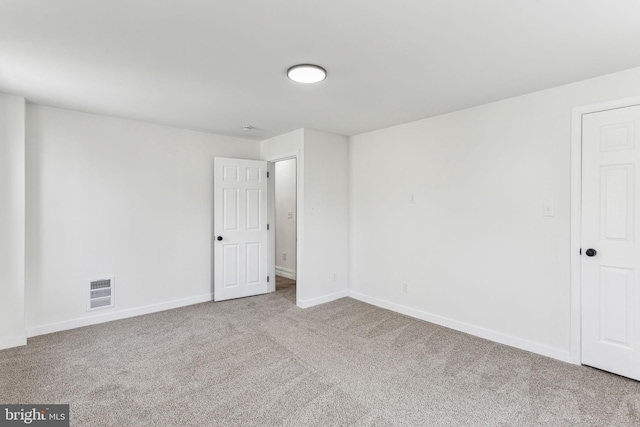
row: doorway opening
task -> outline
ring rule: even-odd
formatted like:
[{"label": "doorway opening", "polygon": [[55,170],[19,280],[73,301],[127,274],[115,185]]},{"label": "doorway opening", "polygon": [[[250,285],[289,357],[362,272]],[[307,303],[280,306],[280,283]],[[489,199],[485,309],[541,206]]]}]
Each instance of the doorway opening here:
[{"label": "doorway opening", "polygon": [[297,206],[298,202],[297,191],[297,158],[288,158],[275,161],[272,168],[273,172],[273,217],[275,244],[274,256],[275,272],[275,291],[296,305],[296,294],[298,273],[297,244],[297,222],[298,213]]}]

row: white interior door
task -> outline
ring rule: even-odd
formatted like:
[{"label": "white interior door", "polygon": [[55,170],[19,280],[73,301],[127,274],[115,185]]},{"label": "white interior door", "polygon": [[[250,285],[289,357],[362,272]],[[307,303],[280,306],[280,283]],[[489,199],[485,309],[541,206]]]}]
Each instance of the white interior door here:
[{"label": "white interior door", "polygon": [[214,251],[214,300],[218,301],[268,293],[267,239],[267,162],[250,160],[223,158],[215,158],[214,171],[214,232],[215,236]]},{"label": "white interior door", "polygon": [[639,286],[640,256],[640,211],[638,204],[640,200],[640,174],[638,170],[640,163],[640,105],[583,115],[582,142],[583,163],[582,192],[582,255],[581,259],[582,295],[582,363],[628,377],[640,380],[640,290]]}]

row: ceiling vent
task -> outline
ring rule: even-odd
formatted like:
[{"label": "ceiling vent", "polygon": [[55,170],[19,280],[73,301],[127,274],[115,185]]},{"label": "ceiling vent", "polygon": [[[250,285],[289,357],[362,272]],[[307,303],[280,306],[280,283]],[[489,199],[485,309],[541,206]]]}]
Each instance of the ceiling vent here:
[{"label": "ceiling vent", "polygon": [[108,277],[106,278],[102,278],[89,281],[88,292],[88,302],[87,311],[90,311],[100,309],[109,308],[114,306],[114,277]]}]

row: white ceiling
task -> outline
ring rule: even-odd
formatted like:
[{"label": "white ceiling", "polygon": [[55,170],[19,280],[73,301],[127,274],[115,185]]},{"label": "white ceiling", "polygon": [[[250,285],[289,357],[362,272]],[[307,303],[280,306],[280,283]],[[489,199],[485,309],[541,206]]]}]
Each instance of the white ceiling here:
[{"label": "white ceiling", "polygon": [[[634,67],[640,66],[640,0],[185,0],[0,0],[0,92],[24,95],[30,102],[228,135],[262,139],[305,127],[346,135],[352,135]],[[285,78],[286,68],[297,63],[316,63],[328,69],[328,79],[316,85],[299,85]],[[250,133],[242,132],[242,125],[251,125],[258,129]]]}]

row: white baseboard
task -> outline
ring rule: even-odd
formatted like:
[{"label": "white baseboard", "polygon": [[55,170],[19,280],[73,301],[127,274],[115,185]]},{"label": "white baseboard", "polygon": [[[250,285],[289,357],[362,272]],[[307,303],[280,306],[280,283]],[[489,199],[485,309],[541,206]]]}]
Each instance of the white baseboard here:
[{"label": "white baseboard", "polygon": [[93,316],[89,316],[70,320],[31,327],[26,328],[28,338],[36,336],[97,324],[163,311],[204,302],[212,301],[214,295],[209,293],[203,295],[156,304],[135,308],[101,314]]},{"label": "white baseboard", "polygon": [[275,274],[278,276],[284,277],[292,280],[296,280],[296,270],[294,270],[279,266],[275,265]]},{"label": "white baseboard", "polygon": [[383,308],[436,324],[495,342],[566,362],[571,363],[571,356],[569,351],[551,347],[495,331],[427,312],[373,297],[351,290],[348,295],[355,299]]},{"label": "white baseboard", "polygon": [[26,335],[24,336],[14,337],[0,340],[0,350],[26,345],[27,343],[27,337]]},{"label": "white baseboard", "polygon": [[307,300],[298,299],[297,306],[304,309],[336,300],[342,298],[349,296],[348,290],[345,290],[320,297]]}]

